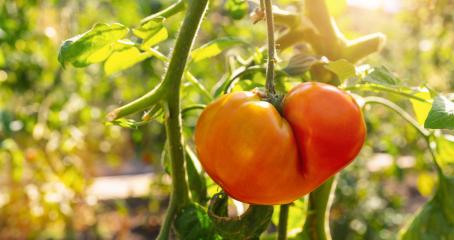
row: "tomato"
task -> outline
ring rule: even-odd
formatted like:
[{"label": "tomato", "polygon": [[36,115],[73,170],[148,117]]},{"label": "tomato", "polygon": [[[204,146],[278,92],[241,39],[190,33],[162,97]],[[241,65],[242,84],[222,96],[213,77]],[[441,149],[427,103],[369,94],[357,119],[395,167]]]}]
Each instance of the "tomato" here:
[{"label": "tomato", "polygon": [[240,201],[253,204],[263,204],[270,205],[288,203],[300,197],[302,193],[301,185],[304,180],[301,170],[302,164],[298,157],[297,145],[292,131],[286,120],[282,118],[272,104],[260,100],[259,96],[251,92],[235,92],[223,96],[207,106],[201,115],[196,126],[195,137],[196,148],[201,163],[208,175],[217,183],[232,197]]},{"label": "tomato", "polygon": [[351,96],[335,87],[327,84],[314,82],[300,84],[293,88],[285,97],[283,106],[284,116],[290,124],[295,135],[298,146],[300,157],[303,164],[303,170],[307,181],[303,184],[304,192],[310,192],[323,183],[323,182],[349,164],[358,154],[365,140],[366,134],[366,127],[360,108]]},{"label": "tomato", "polygon": [[291,202],[314,190],[325,181],[350,163],[356,156],[364,143],[366,132],[365,124],[359,107],[351,96],[331,85],[313,82],[300,84],[293,88],[283,100],[283,118],[272,104],[261,100],[257,94],[250,92],[236,92],[225,95],[207,106],[198,120],[195,133],[195,142],[200,161],[208,175],[232,197],[240,201],[253,204],[273,205]]}]

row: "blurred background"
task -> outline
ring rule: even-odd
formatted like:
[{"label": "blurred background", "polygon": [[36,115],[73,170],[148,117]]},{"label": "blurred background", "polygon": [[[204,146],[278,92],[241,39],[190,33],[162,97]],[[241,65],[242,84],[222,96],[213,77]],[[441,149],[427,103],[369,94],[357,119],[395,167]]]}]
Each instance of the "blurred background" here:
[{"label": "blurred background", "polygon": [[[77,238],[84,239],[105,238],[150,239],[158,233],[162,216],[168,202],[169,180],[161,165],[161,154],[165,140],[164,130],[160,119],[137,129],[129,129],[105,125],[105,115],[111,110],[146,93],[160,80],[165,68],[163,63],[152,57],[124,71],[107,76],[99,63],[80,70],[68,65],[64,70],[57,61],[59,47],[62,41],[88,30],[96,23],[109,23],[118,22],[130,27],[136,26],[141,19],[171,4],[174,0],[88,0],[0,0],[0,239],[60,239]],[[334,239],[393,239],[412,214],[432,195],[436,179],[428,153],[424,152],[425,144],[414,129],[384,108],[374,107],[373,111],[367,111],[368,140],[358,159],[340,174],[331,215],[331,226]],[[428,85],[441,92],[452,91],[454,87],[454,2],[447,0],[328,0],[330,11],[347,37],[353,38],[372,32],[383,32],[387,37],[387,43],[383,51],[368,58],[365,63],[378,66],[385,65],[409,86]],[[264,24],[253,25],[247,17],[237,21],[232,20],[223,9],[224,1],[214,1],[195,44],[199,46],[213,39],[225,36],[235,36],[256,47],[264,46],[266,39]],[[245,57],[253,53],[253,49],[235,49],[212,59],[198,62],[190,66],[192,73],[211,89],[226,71],[226,54],[239,54]],[[180,14],[165,22],[170,34],[169,40],[160,45],[160,50],[168,54],[182,19]],[[183,106],[205,101],[190,84],[185,84],[183,91]],[[198,111],[184,117],[184,134],[190,142]],[[274,0],[275,4],[290,11],[301,9],[301,0]],[[305,212],[293,210],[290,215],[289,228],[301,227]],[[410,104],[394,100],[411,111]],[[211,184],[210,193],[216,192],[217,188]],[[290,54],[283,52],[282,58]]]}]

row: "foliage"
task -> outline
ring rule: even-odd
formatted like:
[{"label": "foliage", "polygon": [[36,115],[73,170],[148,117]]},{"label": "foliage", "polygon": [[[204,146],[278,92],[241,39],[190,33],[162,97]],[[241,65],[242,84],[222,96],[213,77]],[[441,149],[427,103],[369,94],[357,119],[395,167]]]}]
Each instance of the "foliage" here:
[{"label": "foliage", "polygon": [[[267,238],[276,234],[275,228],[279,223],[277,206],[272,216],[269,206],[245,223],[230,222],[229,229],[218,230],[219,224],[214,221],[215,233],[208,217],[206,205],[216,186],[204,174],[192,149],[193,130],[201,108],[224,93],[241,90],[264,89],[267,55],[266,50],[261,48],[266,38],[265,21],[254,24],[246,16],[258,5],[252,2],[232,0],[211,2],[196,38],[181,46],[193,46],[194,50],[186,49],[190,62],[181,66],[183,81],[180,90],[166,94],[161,91],[152,92],[155,98],[126,113],[103,118],[124,103],[128,103],[154,89],[166,74],[185,13],[198,1],[57,1],[0,1],[0,187],[0,238],[70,238],[87,236],[108,238],[121,235],[122,230],[104,230],[101,212],[105,211],[104,203],[97,203],[87,190],[97,175],[118,173],[123,166],[132,163],[153,169],[158,176],[166,176],[165,167],[173,176],[171,160],[177,151],[170,149],[163,151],[166,142],[162,125],[168,119],[171,106],[162,103],[162,99],[181,93],[182,133],[184,140],[179,157],[185,158],[189,197],[196,202],[177,207],[175,227],[179,235],[196,234],[195,239],[204,233],[228,235],[237,227],[245,234]],[[314,12],[307,14],[300,0],[272,1],[283,9],[275,8],[279,57],[276,67],[276,88],[283,93],[297,83],[317,79],[336,85],[354,95],[364,111],[368,129],[368,141],[357,160],[339,175],[330,216],[332,239],[390,239],[400,231],[403,240],[444,236],[448,239],[452,237],[452,177],[454,172],[452,128],[453,112],[452,92],[454,71],[452,64],[452,12],[454,5],[448,1],[402,1],[400,12],[372,11],[345,6],[345,1],[327,1],[330,12],[336,19],[340,29],[319,28],[329,19]],[[308,201],[300,200],[289,206],[288,234],[293,238],[302,231]],[[372,30],[385,32],[388,40],[383,52],[367,58],[368,65],[357,62],[383,45],[383,35],[359,36]],[[154,217],[163,215],[158,205],[166,205],[153,194],[145,211]],[[385,154],[391,158],[388,165],[373,166],[374,159]],[[431,198],[410,222],[405,221],[432,194]],[[154,185],[164,185],[165,196],[169,196],[169,187],[158,177]],[[168,153],[166,166],[162,166],[159,160],[161,152]],[[132,215],[120,205],[114,210],[119,214]],[[367,44],[367,50],[355,47],[355,43]],[[194,225],[201,231],[190,231]],[[263,220],[263,225],[258,225],[256,219]]]}]

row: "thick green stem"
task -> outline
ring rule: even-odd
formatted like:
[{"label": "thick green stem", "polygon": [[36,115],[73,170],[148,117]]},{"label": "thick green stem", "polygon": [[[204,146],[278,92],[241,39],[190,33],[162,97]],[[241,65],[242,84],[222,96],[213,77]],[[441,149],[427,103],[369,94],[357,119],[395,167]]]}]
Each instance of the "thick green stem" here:
[{"label": "thick green stem", "polygon": [[333,197],[332,196],[332,192],[335,188],[336,183],[335,176],[329,179],[322,185],[314,191],[309,194],[308,212],[305,223],[303,229],[302,235],[303,239],[308,240],[330,240],[331,238],[329,227],[329,212]]},{"label": "thick green stem", "polygon": [[278,240],[283,240],[287,239],[287,228],[289,209],[289,205],[291,204],[285,204],[280,206],[279,218],[278,235]]},{"label": "thick green stem", "polygon": [[162,84],[166,91],[164,107],[167,115],[165,120],[166,132],[169,148],[169,153],[171,161],[172,177],[172,190],[169,207],[159,235],[157,239],[162,240],[169,239],[170,226],[173,221],[176,212],[190,202],[187,182],[186,178],[184,152],[182,136],[182,123],[180,109],[180,87],[187,60],[197,32],[208,4],[208,0],[194,0],[190,1],[188,10],[179,34],[177,38],[168,68]]},{"label": "thick green stem", "polygon": [[266,13],[267,33],[268,35],[268,59],[266,73],[266,86],[267,96],[274,95],[275,95],[274,76],[275,53],[274,27],[274,23],[273,16],[271,0],[264,0],[265,9]]}]

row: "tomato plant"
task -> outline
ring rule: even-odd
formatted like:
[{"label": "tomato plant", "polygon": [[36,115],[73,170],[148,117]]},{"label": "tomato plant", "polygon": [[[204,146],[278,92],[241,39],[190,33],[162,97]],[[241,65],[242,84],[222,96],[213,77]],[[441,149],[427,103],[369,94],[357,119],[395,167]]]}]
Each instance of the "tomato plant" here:
[{"label": "tomato plant", "polygon": [[[137,49],[150,56],[154,56],[169,64],[163,80],[152,90],[136,100],[114,110],[107,115],[110,122],[120,124],[124,116],[147,109],[163,108],[167,140],[166,153],[169,159],[169,171],[172,177],[172,193],[169,207],[158,239],[168,239],[175,215],[190,217],[180,211],[187,211],[213,222],[212,226],[221,237],[232,239],[243,239],[256,238],[264,231],[271,218],[272,207],[253,204],[281,204],[278,235],[279,239],[286,239],[286,225],[290,202],[309,192],[308,212],[304,226],[298,236],[309,239],[328,239],[330,235],[324,222],[328,215],[330,195],[336,185],[333,176],[355,158],[365,141],[366,127],[360,107],[346,91],[361,93],[368,91],[379,91],[407,97],[425,103],[430,101],[416,95],[414,91],[398,85],[398,80],[385,68],[368,68],[356,69],[354,64],[382,47],[384,42],[383,34],[372,34],[349,41],[330,18],[325,1],[305,1],[305,19],[298,14],[279,10],[273,13],[271,0],[262,0],[253,14],[253,22],[266,21],[268,42],[267,51],[257,50],[256,55],[248,59],[236,59],[240,65],[229,78],[216,85],[214,96],[224,95],[207,106],[201,115],[196,127],[195,140],[198,156],[206,172],[231,197],[252,204],[244,215],[234,218],[226,218],[226,196],[212,199],[210,212],[206,216],[200,207],[196,212],[184,210],[195,201],[203,202],[200,185],[200,172],[193,167],[185,169],[185,161],[196,161],[194,155],[185,160],[185,149],[181,132],[181,84],[183,76],[190,82],[210,101],[214,97],[205,87],[186,67],[189,58],[196,62],[219,54],[223,49],[241,42],[233,39],[217,39],[191,52],[191,48],[208,5],[208,0],[194,0],[188,2],[180,1],[166,9],[142,20],[141,26],[132,30],[134,35],[143,41],[138,43],[122,40],[127,34],[127,28],[121,25],[97,25],[87,33],[65,42],[60,51],[59,59],[62,64],[68,62],[78,67],[104,60],[107,73],[115,70],[116,54],[125,49]],[[152,47],[167,38],[167,32],[162,23],[164,19],[186,9],[186,15],[176,40],[174,50],[169,59]],[[373,96],[358,97],[360,105],[381,104],[396,112],[415,127],[422,134],[429,146],[435,133],[424,128],[398,106],[388,100]],[[452,128],[447,122],[453,118],[445,107],[453,103],[437,97],[425,123],[426,128]],[[264,69],[266,73],[265,89],[261,94],[246,92],[230,92],[244,75]],[[276,43],[280,52],[299,44],[304,42],[311,50],[295,54],[285,69],[276,71]],[[321,83],[305,83],[297,85],[291,90],[287,89],[281,74],[294,75],[308,74],[309,79],[334,85],[340,88]],[[244,1],[229,1],[226,5],[236,19],[244,17],[246,9]],[[275,24],[282,26],[287,30],[275,41]],[[100,49],[109,49],[102,57],[93,55]],[[247,224],[261,217],[260,223],[252,227]],[[213,233],[210,224],[200,228]],[[202,108],[206,106],[194,106],[182,111]],[[130,126],[144,123],[129,121]],[[141,61],[143,55],[138,55],[134,61]],[[261,65],[266,58],[265,70]],[[109,38],[97,37],[108,34]],[[277,109],[282,110],[282,117]]]},{"label": "tomato plant", "polygon": [[[299,0],[246,0],[86,1],[69,0],[65,1],[0,1],[0,187],[0,239],[39,238],[127,238],[134,232],[154,231],[145,238],[172,239],[389,239],[452,239],[454,226],[453,166],[454,138],[453,95],[448,93],[452,74],[452,5],[447,1],[419,1],[405,13],[346,10],[347,1]],[[89,191],[100,165],[107,162],[113,166],[134,162],[140,160],[140,170],[149,171],[151,186],[159,186],[158,192],[144,184],[139,188],[149,190],[144,214],[130,221],[126,201],[115,201],[114,208],[125,221],[106,221],[114,231],[106,234],[97,207],[105,205]],[[383,30],[390,38],[384,52],[368,57],[384,48],[385,36],[381,33],[361,35],[371,29]],[[348,0],[349,6],[367,3]],[[343,18],[357,13],[370,14]]]}]

